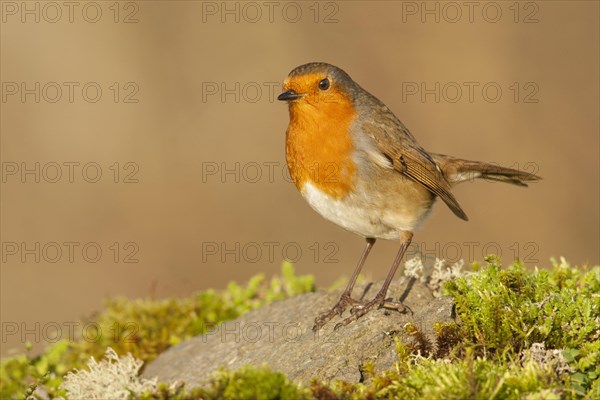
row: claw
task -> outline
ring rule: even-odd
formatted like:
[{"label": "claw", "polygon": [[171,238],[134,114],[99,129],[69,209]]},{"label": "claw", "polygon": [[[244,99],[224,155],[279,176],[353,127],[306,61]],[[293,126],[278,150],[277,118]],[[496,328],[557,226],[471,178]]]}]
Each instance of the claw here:
[{"label": "claw", "polygon": [[319,330],[329,321],[336,315],[342,317],[343,313],[349,305],[353,305],[353,308],[362,305],[363,303],[359,301],[352,299],[351,297],[342,295],[337,304],[328,311],[321,314],[315,319],[315,323],[312,329],[315,333]]},{"label": "claw", "polygon": [[406,308],[404,304],[400,302],[398,302],[391,300],[385,300],[381,305],[381,307],[392,310],[396,310],[400,312],[404,312]]},{"label": "claw", "polygon": [[[385,305],[384,299],[376,297],[376,298],[369,302],[361,305],[353,307],[350,311],[352,315],[345,319],[341,322],[336,325],[336,329],[349,324],[357,320],[361,317],[366,314],[373,309],[379,308]],[[394,303],[395,307],[396,306],[402,303]]]}]

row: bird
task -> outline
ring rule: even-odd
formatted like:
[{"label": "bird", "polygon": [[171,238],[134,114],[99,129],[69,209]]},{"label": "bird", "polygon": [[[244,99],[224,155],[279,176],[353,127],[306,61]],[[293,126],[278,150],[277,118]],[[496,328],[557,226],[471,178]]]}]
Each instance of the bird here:
[{"label": "bird", "polygon": [[[403,303],[386,298],[389,286],[416,230],[430,213],[436,199],[440,198],[458,218],[467,221],[467,216],[452,192],[453,185],[479,178],[523,186],[542,179],[535,174],[479,161],[472,161],[426,151],[407,128],[385,104],[358,84],[341,68],[322,62],[311,62],[294,68],[283,81],[283,90],[277,99],[288,103],[289,121],[285,137],[286,164],[293,182],[303,197],[314,210],[326,219],[351,232],[365,238],[366,244],[350,279],[338,302],[329,310],[317,315],[312,331],[317,332],[338,314],[340,318],[350,305],[350,315],[334,326],[336,330],[358,319],[374,309],[383,308],[405,311]],[[398,240],[401,245],[382,286],[371,301],[360,301],[352,298],[352,291],[357,278],[377,239]]]}]

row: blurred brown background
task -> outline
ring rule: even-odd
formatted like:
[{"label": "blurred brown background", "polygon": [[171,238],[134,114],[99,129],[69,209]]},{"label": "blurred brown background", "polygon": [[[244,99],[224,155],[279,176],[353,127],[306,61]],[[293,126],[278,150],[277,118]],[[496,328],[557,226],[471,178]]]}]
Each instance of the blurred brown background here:
[{"label": "blurred brown background", "polygon": [[[105,296],[146,297],[185,296],[202,288],[223,288],[230,279],[242,282],[256,273],[276,274],[284,258],[292,258],[299,273],[316,274],[318,285],[328,285],[341,275],[349,276],[362,248],[363,240],[327,222],[310,209],[287,178],[284,156],[284,134],[288,120],[287,106],[276,101],[280,83],[293,67],[314,60],[336,64],[392,108],[427,150],[533,170],[545,178],[528,189],[480,181],[461,185],[454,191],[471,220],[466,223],[456,218],[441,202],[414,240],[426,258],[481,260],[486,253],[500,253],[506,265],[517,255],[529,266],[548,267],[550,257],[565,256],[572,264],[599,263],[599,3],[586,1],[450,3],[438,2],[202,2],[198,1],[76,2],[72,9],[59,3],[3,1],[1,35],[1,151],[2,163],[1,224],[2,247],[1,288],[2,355],[30,340],[39,348],[52,340],[54,328],[66,339],[69,324],[100,309]],[[364,272],[370,278],[383,279],[399,244],[379,240]]]}]

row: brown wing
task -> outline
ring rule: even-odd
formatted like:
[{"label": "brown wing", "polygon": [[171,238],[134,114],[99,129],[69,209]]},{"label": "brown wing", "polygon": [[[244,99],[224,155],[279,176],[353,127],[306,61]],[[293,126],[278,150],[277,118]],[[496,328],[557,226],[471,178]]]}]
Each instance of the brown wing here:
[{"label": "brown wing", "polygon": [[454,213],[458,217],[464,220],[469,220],[452,193],[450,185],[432,158],[416,141],[408,129],[383,105],[378,111],[376,121],[371,120],[363,123],[361,127],[375,142],[379,150],[391,160],[393,165],[396,170],[420,184],[442,199]]}]

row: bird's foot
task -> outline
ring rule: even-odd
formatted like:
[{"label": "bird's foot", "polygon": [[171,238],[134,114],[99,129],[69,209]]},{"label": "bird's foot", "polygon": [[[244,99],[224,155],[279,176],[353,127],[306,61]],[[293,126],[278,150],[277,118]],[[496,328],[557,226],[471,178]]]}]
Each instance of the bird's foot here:
[{"label": "bird's foot", "polygon": [[358,300],[352,299],[349,294],[344,293],[340,298],[336,305],[335,305],[328,311],[321,314],[315,319],[315,323],[313,327],[313,332],[317,332],[328,322],[337,315],[341,317],[346,308],[351,305],[352,309],[363,306],[367,303]]},{"label": "bird's foot", "polygon": [[339,329],[357,320],[369,312],[374,309],[384,308],[398,311],[402,313],[408,309],[403,303],[386,299],[378,295],[372,300],[368,302],[354,305],[350,311],[351,315],[339,323],[334,327],[334,331]]}]

